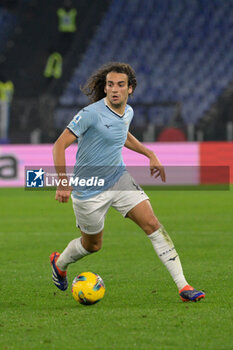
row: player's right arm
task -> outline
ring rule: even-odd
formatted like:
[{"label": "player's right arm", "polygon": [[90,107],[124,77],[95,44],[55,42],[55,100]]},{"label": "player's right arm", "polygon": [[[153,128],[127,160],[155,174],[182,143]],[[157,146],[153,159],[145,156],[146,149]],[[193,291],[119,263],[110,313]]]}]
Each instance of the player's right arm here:
[{"label": "player's right arm", "polygon": [[[61,181],[65,178],[67,182],[66,168],[65,155],[65,149],[68,147],[79,137],[92,125],[96,123],[96,115],[92,113],[90,109],[86,107],[77,114],[74,117],[60,136],[57,140],[54,145],[53,152],[54,162],[56,170]],[[71,192],[71,188],[67,186],[65,188],[61,184],[57,189],[55,199],[61,202],[68,202]]]},{"label": "player's right arm", "polygon": [[[66,171],[65,150],[68,147],[77,139],[75,135],[70,131],[66,128],[56,141],[53,147],[53,155],[54,163],[56,170],[57,173],[60,180],[67,179]],[[60,202],[68,202],[71,192],[71,188],[68,186],[63,187],[61,183],[57,188],[55,198],[57,200]]]}]

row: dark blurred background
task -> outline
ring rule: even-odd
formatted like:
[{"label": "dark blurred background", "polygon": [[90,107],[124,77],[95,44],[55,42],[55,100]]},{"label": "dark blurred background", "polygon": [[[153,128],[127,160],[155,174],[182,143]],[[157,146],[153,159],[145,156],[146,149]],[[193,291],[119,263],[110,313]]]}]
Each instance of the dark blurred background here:
[{"label": "dark blurred background", "polygon": [[138,85],[133,97],[129,102],[135,110],[135,116],[131,126],[131,131],[139,140],[147,142],[160,141],[233,141],[233,0],[72,0],[0,0],[0,143],[52,143],[80,109],[89,102],[80,91],[80,85],[84,84],[89,75],[102,64],[109,61],[123,61],[131,64],[137,73]]}]

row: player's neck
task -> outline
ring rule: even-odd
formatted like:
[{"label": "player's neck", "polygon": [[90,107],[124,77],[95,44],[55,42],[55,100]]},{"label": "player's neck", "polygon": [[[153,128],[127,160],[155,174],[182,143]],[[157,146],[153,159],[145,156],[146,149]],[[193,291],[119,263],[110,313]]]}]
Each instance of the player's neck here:
[{"label": "player's neck", "polygon": [[111,104],[111,102],[106,99],[108,98],[105,98],[104,101],[105,103],[108,107],[109,108],[115,113],[121,117],[123,117],[123,116],[125,112],[125,110],[126,104],[119,106],[119,108]]}]

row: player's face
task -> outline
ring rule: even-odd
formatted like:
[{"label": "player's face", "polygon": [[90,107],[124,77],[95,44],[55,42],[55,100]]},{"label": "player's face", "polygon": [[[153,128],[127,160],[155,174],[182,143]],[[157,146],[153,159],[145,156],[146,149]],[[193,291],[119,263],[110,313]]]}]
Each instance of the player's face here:
[{"label": "player's face", "polygon": [[128,86],[128,77],[126,74],[122,73],[111,72],[107,74],[106,79],[106,83],[104,91],[106,94],[107,103],[114,109],[114,108],[118,110],[124,109],[128,99],[129,93],[130,95],[133,91],[132,90],[132,86]]}]

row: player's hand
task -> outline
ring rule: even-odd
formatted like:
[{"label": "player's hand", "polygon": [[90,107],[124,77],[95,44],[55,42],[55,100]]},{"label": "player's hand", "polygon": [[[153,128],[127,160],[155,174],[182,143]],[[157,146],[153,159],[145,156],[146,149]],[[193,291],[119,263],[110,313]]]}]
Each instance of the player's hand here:
[{"label": "player's hand", "polygon": [[162,165],[157,157],[153,152],[150,157],[150,168],[151,176],[155,176],[153,177],[158,178],[160,176],[162,181],[165,182],[166,180],[166,176],[164,167]]},{"label": "player's hand", "polygon": [[71,191],[70,187],[66,187],[66,189],[59,189],[59,187],[56,191],[55,200],[59,201],[61,203],[67,203],[69,200],[70,194],[71,196]]}]

